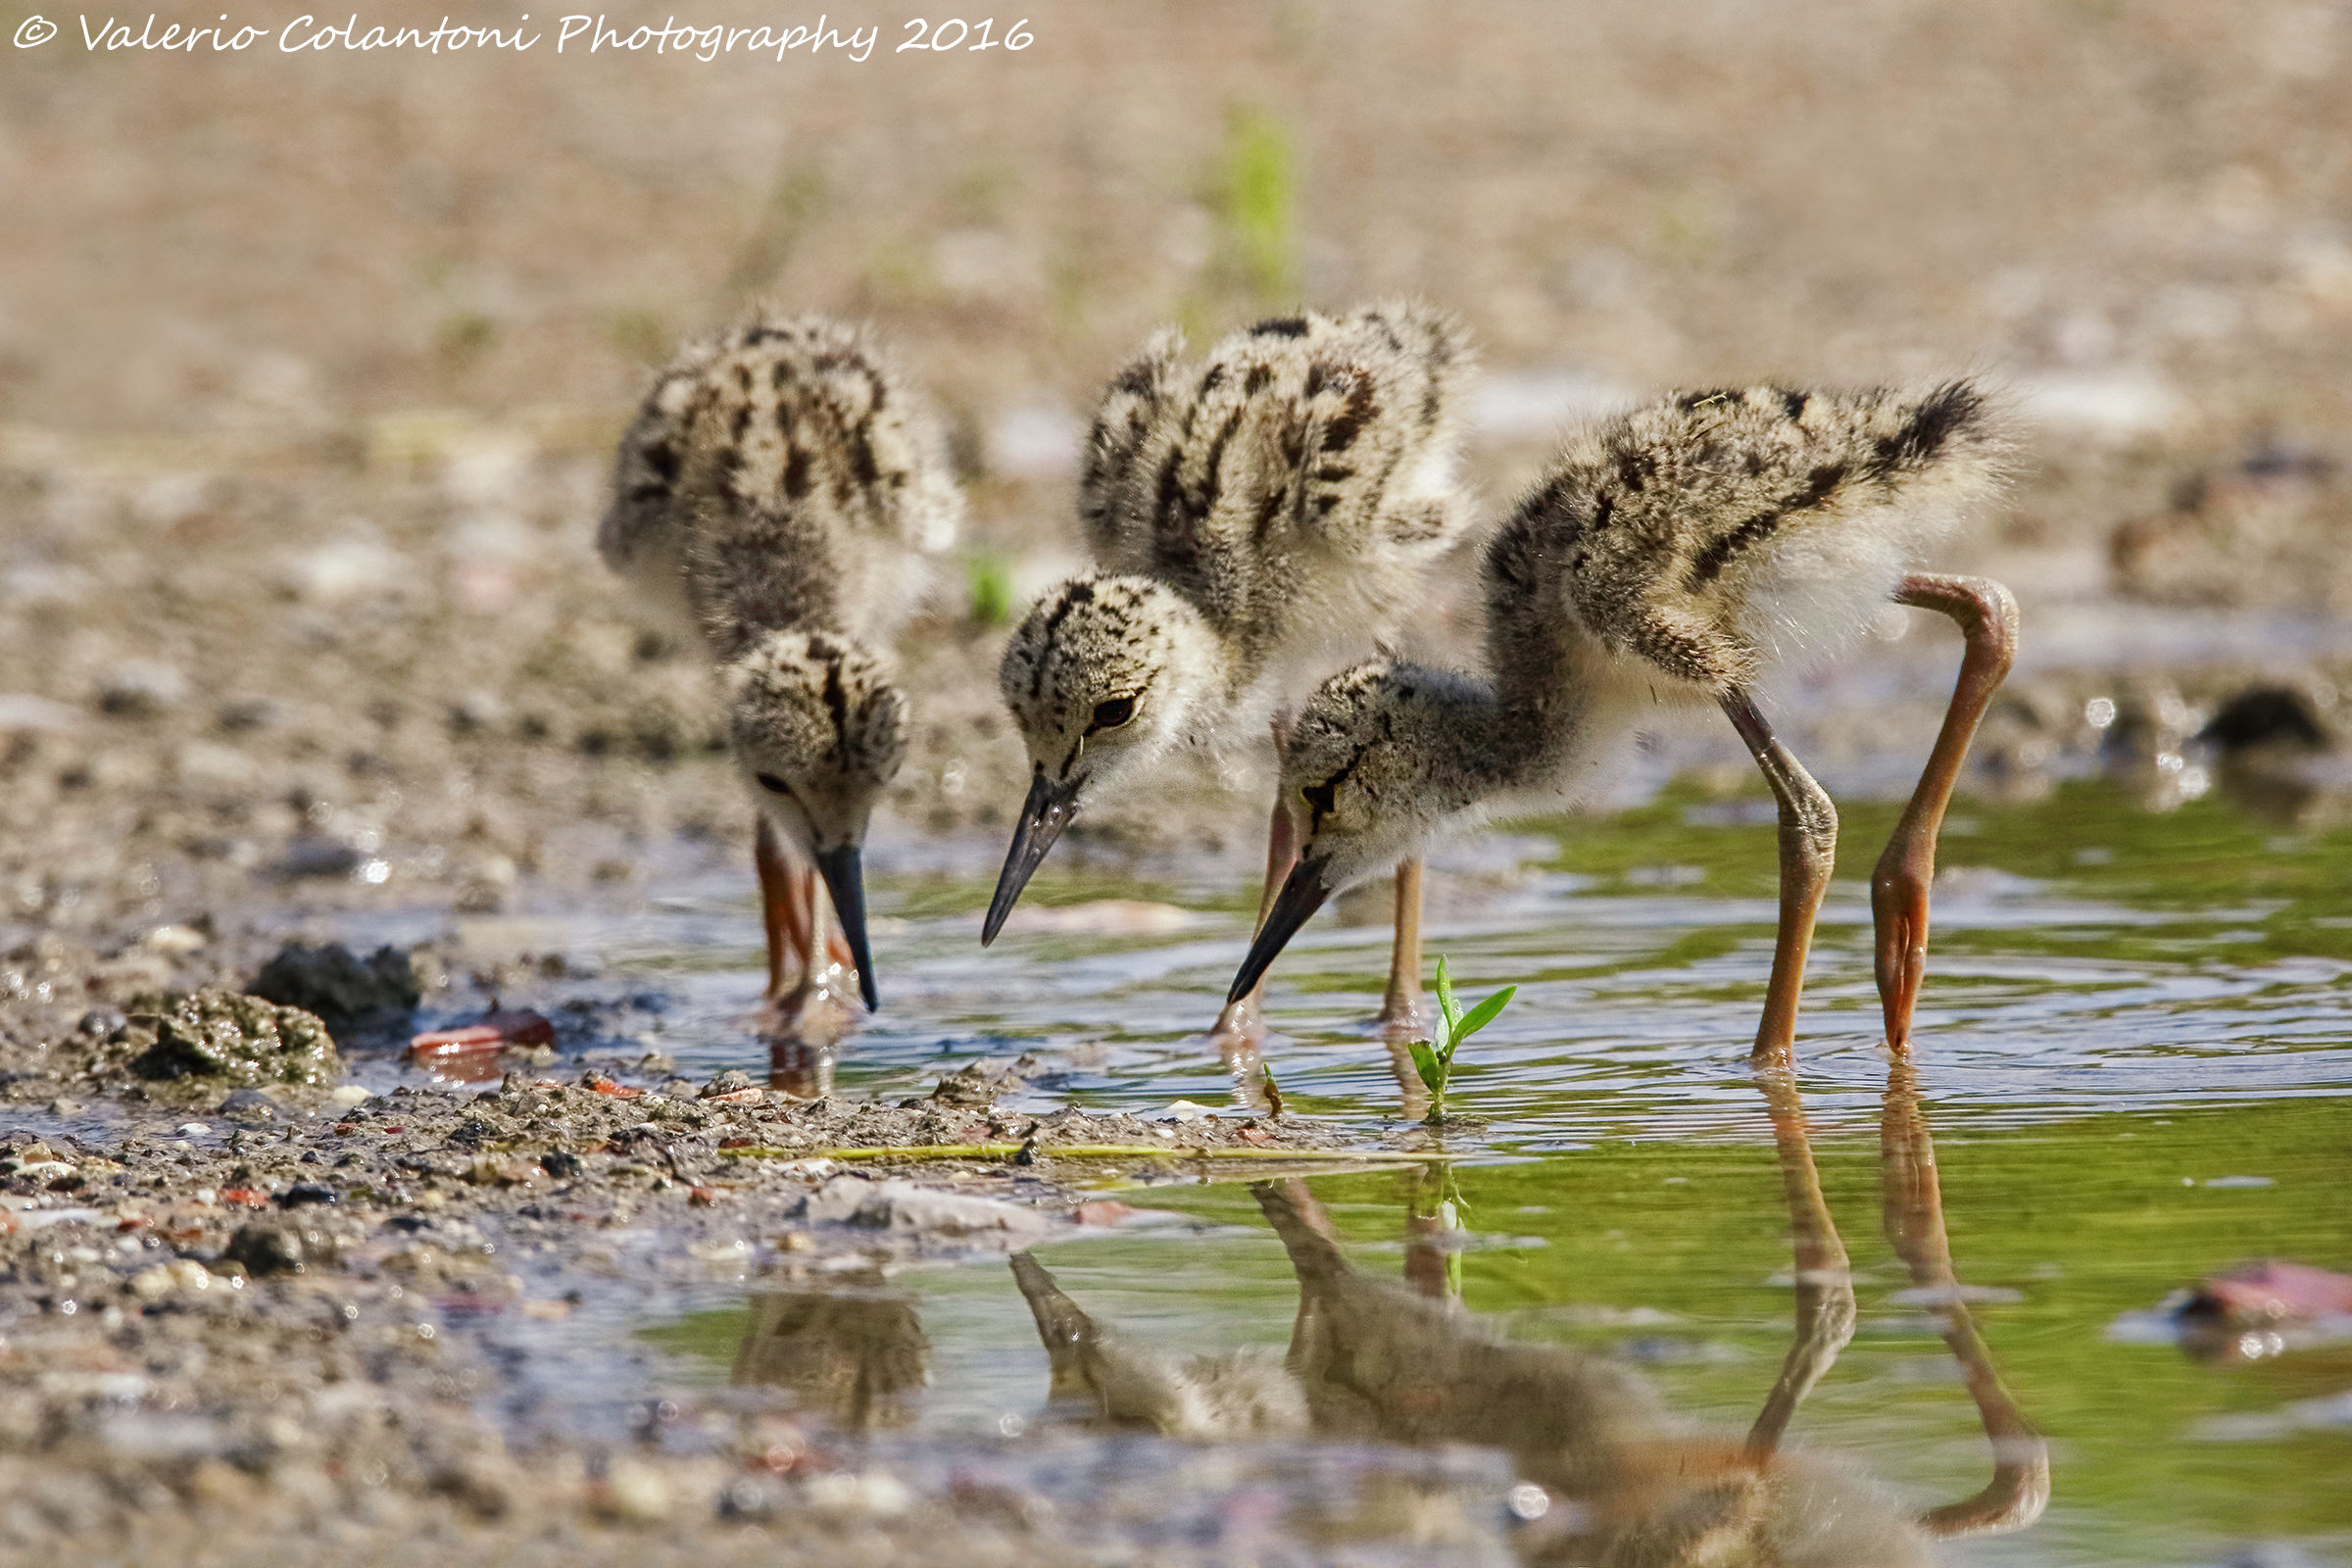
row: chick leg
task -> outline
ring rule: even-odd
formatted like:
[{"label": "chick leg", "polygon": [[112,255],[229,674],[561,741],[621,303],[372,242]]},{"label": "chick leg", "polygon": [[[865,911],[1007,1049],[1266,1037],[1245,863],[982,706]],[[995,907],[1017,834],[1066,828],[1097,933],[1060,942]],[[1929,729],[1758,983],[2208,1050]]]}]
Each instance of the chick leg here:
[{"label": "chick leg", "polygon": [[1747,746],[1779,803],[1780,912],[1771,979],[1751,1061],[1757,1066],[1784,1069],[1790,1065],[1796,1014],[1805,965],[1817,914],[1834,863],[1838,817],[1834,803],[1798,761],[1777,741],[1746,691],[1734,689],[1721,697],[1720,704]]},{"label": "chick leg", "polygon": [[760,1031],[778,1053],[812,1044],[831,1046],[857,1017],[848,1000],[855,993],[856,980],[820,876],[789,849],[762,815],[756,843],[767,943],[768,984]]},{"label": "chick leg", "polygon": [[[1265,980],[1262,975],[1256,985],[1238,1001],[1229,1002],[1220,1012],[1208,1035],[1218,1046],[1221,1056],[1234,1061],[1252,1056],[1265,1032],[1261,1008]],[[1285,802],[1278,796],[1273,808],[1269,825],[1266,871],[1256,925],[1262,926],[1275,898],[1297,858],[1294,828]]]},{"label": "chick leg", "polygon": [[[1298,858],[1295,829],[1279,781],[1279,757],[1292,725],[1291,714],[1280,711],[1269,723],[1278,760],[1276,794],[1269,822],[1266,869],[1254,931],[1262,927],[1277,895]],[[1245,1062],[1253,1055],[1265,1033],[1261,1008],[1264,986],[1263,975],[1248,994],[1224,1005],[1209,1032],[1209,1039],[1218,1046],[1220,1056],[1230,1062]]]},{"label": "chick leg", "polygon": [[1779,1377],[1745,1443],[1748,1455],[1760,1464],[1776,1450],[1797,1406],[1834,1363],[1856,1330],[1857,1308],[1848,1257],[1828,1208],[1810,1147],[1801,1102],[1790,1077],[1774,1072],[1761,1077],[1772,1119],[1791,1231],[1796,1333]]},{"label": "chick leg", "polygon": [[1395,906],[1392,964],[1379,1022],[1383,1035],[1392,1040],[1421,1039],[1421,983],[1422,951],[1420,933],[1424,863],[1418,855],[1399,861],[1395,874]]},{"label": "chick leg", "polygon": [[814,949],[809,921],[808,885],[815,881],[812,874],[795,864],[763,812],[758,819],[755,856],[760,887],[767,960],[766,1002],[777,1003],[789,995],[809,971]]},{"label": "chick leg", "polygon": [[1924,974],[1929,925],[1929,893],[1934,877],[1937,839],[1943,816],[1973,735],[2014,658],[2019,618],[2015,601],[2003,586],[1984,578],[1918,575],[1905,578],[1896,595],[1898,603],[1946,614],[1960,626],[1966,648],[1954,693],[1920,781],[1878,863],[1872,880],[1877,980],[1882,999],[1886,1044],[1899,1054],[1907,1052],[1913,1011]]},{"label": "chick leg", "polygon": [[2048,1501],[2050,1487],[2047,1445],[2002,1383],[1960,1293],[1942,1214],[1935,1152],[1909,1062],[1897,1061],[1890,1071],[1882,1125],[1883,1216],[1886,1238],[1907,1266],[1915,1287],[1938,1299],[1945,1343],[1963,1369],[1966,1386],[1992,1449],[1995,1475],[1982,1491],[1965,1500],[1928,1511],[1920,1522],[1933,1537],[2001,1533],[2025,1528],[2038,1517]]}]

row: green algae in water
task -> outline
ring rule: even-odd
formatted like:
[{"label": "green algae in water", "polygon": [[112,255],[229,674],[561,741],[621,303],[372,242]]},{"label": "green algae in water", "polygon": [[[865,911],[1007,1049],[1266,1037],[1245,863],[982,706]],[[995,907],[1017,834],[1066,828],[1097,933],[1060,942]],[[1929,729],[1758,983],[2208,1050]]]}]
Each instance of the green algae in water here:
[{"label": "green algae in water", "polygon": [[223,990],[209,989],[191,993],[152,994],[136,998],[113,1043],[132,1075],[151,1080],[170,1081],[194,1078],[246,1087],[273,1084],[320,1085],[341,1076],[337,1049],[324,1024],[311,1012]]}]

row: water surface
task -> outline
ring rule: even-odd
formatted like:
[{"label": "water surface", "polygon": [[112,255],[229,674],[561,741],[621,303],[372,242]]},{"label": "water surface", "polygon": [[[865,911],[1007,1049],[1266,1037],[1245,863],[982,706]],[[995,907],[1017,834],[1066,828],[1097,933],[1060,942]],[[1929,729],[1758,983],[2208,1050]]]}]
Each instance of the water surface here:
[{"label": "water surface", "polygon": [[[2076,783],[2036,803],[1961,808],[1946,840],[1913,1075],[1893,1075],[1879,1043],[1863,875],[1891,823],[1890,808],[1851,808],[1810,974],[1794,1088],[1803,1111],[1780,1126],[1744,1061],[1772,948],[1773,833],[1754,804],[1673,792],[1621,817],[1534,822],[1437,859],[1428,939],[1473,995],[1515,982],[1520,1000],[1466,1052],[1453,1102],[1473,1120],[1429,1141],[1408,1121],[1394,1054],[1363,1027],[1379,1001],[1386,930],[1321,917],[1276,968],[1268,1056],[1292,1109],[1328,1120],[1335,1144],[1373,1138],[1443,1152],[1456,1162],[1309,1180],[1359,1276],[1450,1297],[1490,1332],[1636,1375],[1679,1421],[1736,1444],[1762,1410],[1800,1324],[1789,1172],[1811,1162],[1835,1241],[1849,1254],[1856,1331],[1788,1419],[1788,1443],[1888,1487],[1906,1513],[1955,1501],[1986,1484],[1996,1455],[1950,1342],[1952,1290],[1926,1289],[1886,1222],[1891,1128],[1933,1139],[1950,1264],[1984,1361],[2048,1444],[2052,1501],[2031,1530],[1945,1547],[1954,1561],[1991,1563],[2352,1562],[2352,1343],[2320,1334],[2215,1360],[2186,1354],[2158,1308],[2170,1293],[2244,1258],[2273,1255],[2352,1271],[2352,830],[2263,815],[2220,795],[2153,814],[2118,788]],[[1038,1329],[1006,1264],[992,1260],[861,1282],[862,1308],[921,1341],[863,1442],[911,1478],[1001,1474],[1068,1509],[1096,1509],[1133,1537],[1282,1545],[1306,1560],[1419,1560],[1541,1553],[1510,1446],[1397,1445],[1391,1434],[1178,1441],[1057,1416]],[[877,879],[889,1011],[841,1054],[836,1092],[900,1097],[975,1056],[1036,1053],[1043,1072],[1019,1104],[1166,1111],[1174,1100],[1236,1105],[1235,1082],[1198,1040],[1246,942],[1249,889],[1040,877],[1041,906],[1117,895],[1177,905],[1145,932],[1088,933],[1076,919],[977,949],[984,878],[911,872]],[[1172,1183],[1124,1197],[1176,1219],[1040,1250],[1062,1292],[1103,1331],[1176,1356],[1258,1346],[1278,1364],[1301,1298],[1298,1275],[1247,1186]],[[712,879],[640,914],[570,920],[565,941],[600,954],[610,980],[659,995],[660,1043],[689,1074],[755,1065],[741,1019],[755,987],[757,928],[739,889]],[[642,1340],[674,1377],[787,1379],[755,1349],[785,1306],[772,1294],[685,1299]]]}]

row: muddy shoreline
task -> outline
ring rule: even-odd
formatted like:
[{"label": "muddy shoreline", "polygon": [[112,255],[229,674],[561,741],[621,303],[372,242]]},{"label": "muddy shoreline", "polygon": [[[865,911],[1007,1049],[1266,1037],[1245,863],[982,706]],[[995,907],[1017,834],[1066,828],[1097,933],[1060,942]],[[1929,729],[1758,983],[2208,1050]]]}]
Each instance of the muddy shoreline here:
[{"label": "muddy shoreline", "polygon": [[[379,1094],[329,1082],[228,1089],[194,1078],[151,1081],[105,1060],[99,1021],[51,1051],[53,1071],[14,1077],[0,1123],[0,1535],[22,1551],[106,1548],[130,1560],[269,1563],[322,1549],[378,1562],[424,1550],[479,1561],[631,1560],[885,1561],[952,1528],[977,1561],[1097,1561],[1038,1498],[913,1494],[776,1390],[682,1403],[650,1375],[639,1390],[596,1390],[592,1403],[639,1407],[622,1430],[572,1430],[563,1410],[515,1409],[516,1385],[561,1383],[561,1364],[521,1372],[482,1344],[484,1325],[562,1325],[594,1297],[641,1307],[647,1283],[777,1288],[1020,1248],[1131,1217],[1129,1205],[1088,1189],[1191,1176],[1327,1167],[1328,1131],[1294,1115],[1171,1118],[998,1111],[995,1101],[1036,1073],[1031,1058],[974,1063],[929,1096],[893,1104],[795,1098],[731,1073],[701,1085],[662,1075],[659,1059],[517,1068],[488,1086],[413,1081]],[[923,1158],[942,1146],[972,1157]]]}]

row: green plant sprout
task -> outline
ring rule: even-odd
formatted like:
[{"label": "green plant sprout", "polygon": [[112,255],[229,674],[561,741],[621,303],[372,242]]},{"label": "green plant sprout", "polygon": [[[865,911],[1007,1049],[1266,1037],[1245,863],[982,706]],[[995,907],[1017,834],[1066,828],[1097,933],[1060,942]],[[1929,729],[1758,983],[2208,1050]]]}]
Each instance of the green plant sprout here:
[{"label": "green plant sprout", "polygon": [[994,552],[981,551],[969,556],[965,563],[970,593],[969,617],[976,625],[987,627],[1002,625],[1010,620],[1015,602],[1015,592],[1009,563]]},{"label": "green plant sprout", "polygon": [[1435,984],[1443,1020],[1440,1041],[1412,1041],[1409,1046],[1419,1077],[1432,1095],[1431,1106],[1425,1120],[1434,1125],[1444,1120],[1446,1092],[1460,1044],[1493,1021],[1516,995],[1516,985],[1503,988],[1464,1013],[1454,996],[1445,957],[1439,956]]}]

